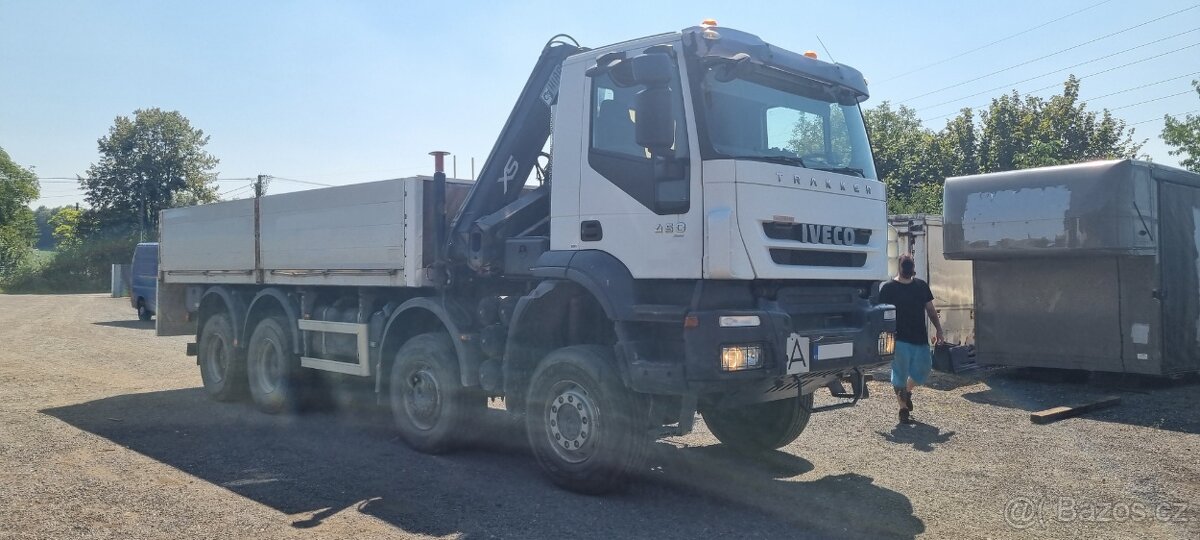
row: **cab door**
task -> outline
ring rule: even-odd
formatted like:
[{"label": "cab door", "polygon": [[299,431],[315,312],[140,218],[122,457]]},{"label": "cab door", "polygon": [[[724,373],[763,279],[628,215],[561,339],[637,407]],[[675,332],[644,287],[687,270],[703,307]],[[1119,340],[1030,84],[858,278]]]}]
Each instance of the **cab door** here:
[{"label": "cab door", "polygon": [[[579,250],[602,250],[621,260],[635,278],[701,278],[703,241],[700,169],[694,159],[698,154],[689,98],[681,81],[687,80],[682,66],[675,62],[671,90],[672,115],[675,121],[675,142],[668,157],[652,158],[649,150],[639,145],[636,138],[637,122],[636,95],[646,87],[640,85],[622,86],[615,83],[610,73],[592,75],[588,81],[586,126],[579,192]],[[642,53],[629,50],[629,57]]]}]

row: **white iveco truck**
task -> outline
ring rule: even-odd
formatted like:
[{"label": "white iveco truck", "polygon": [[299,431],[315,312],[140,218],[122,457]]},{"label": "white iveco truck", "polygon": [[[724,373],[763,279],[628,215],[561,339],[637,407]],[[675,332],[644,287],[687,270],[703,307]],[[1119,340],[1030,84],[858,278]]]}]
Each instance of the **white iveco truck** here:
[{"label": "white iveco truck", "polygon": [[487,397],[503,397],[506,410],[523,418],[536,459],[556,484],[592,494],[616,488],[641,465],[654,438],[688,433],[698,411],[721,442],[751,450],[779,448],[799,436],[813,410],[813,392],[826,386],[843,406],[867,396],[861,369],[887,361],[893,346],[894,310],[872,303],[871,293],[887,273],[885,192],[876,176],[859,104],[869,95],[863,76],[853,68],[780,49],[751,35],[713,23],[589,50],[560,35],[548,42],[476,182],[448,181],[437,159],[436,174],[166,210],[161,214],[158,334],[196,336],[188,352],[197,355],[205,389],[217,401],[249,397],[266,413],[293,411],[322,391],[322,380],[361,377],[391,409],[402,439],[419,450],[439,453],[462,443],[485,412]]}]

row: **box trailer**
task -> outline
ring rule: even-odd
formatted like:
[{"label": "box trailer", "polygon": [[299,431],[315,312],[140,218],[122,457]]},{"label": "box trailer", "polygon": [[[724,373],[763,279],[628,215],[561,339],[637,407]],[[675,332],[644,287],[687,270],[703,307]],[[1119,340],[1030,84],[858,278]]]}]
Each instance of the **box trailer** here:
[{"label": "box trailer", "polygon": [[1200,175],[1145,161],[1106,161],[951,178],[945,183],[945,255],[948,259],[973,261],[977,348],[981,361],[992,364],[1164,375],[1200,371]]}]

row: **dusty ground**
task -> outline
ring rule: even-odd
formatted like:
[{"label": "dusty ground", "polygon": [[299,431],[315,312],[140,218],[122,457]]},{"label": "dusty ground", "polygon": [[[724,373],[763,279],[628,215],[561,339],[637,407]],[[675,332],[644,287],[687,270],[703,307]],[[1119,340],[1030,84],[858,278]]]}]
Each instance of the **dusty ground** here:
[{"label": "dusty ground", "polygon": [[[854,408],[817,415],[799,440],[782,451],[753,459],[723,450],[701,425],[695,434],[658,444],[650,471],[625,494],[601,498],[573,495],[548,486],[516,434],[492,434],[475,449],[437,458],[415,453],[397,441],[384,418],[363,409],[278,418],[257,414],[249,404],[217,404],[203,397],[195,361],[183,355],[185,338],[156,338],[122,299],[86,296],[0,296],[0,538],[264,538],[503,537],[507,538],[910,537],[976,538],[1063,537],[1200,538],[1200,386],[1194,383],[1139,383],[1108,377],[1120,390],[1093,383],[1055,383],[1023,373],[993,372],[979,381],[942,376],[917,396],[916,426],[897,427],[884,383],[872,383],[876,396]],[[1030,425],[1029,411],[1115,392],[1125,400],[1118,408],[1045,426]]]}]

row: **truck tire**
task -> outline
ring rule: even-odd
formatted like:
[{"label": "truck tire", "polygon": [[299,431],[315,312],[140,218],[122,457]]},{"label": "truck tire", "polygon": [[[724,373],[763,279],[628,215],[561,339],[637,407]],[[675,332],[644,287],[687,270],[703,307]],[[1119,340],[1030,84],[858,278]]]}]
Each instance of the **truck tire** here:
[{"label": "truck tire", "polygon": [[403,440],[411,447],[421,452],[435,454],[449,451],[466,442],[473,433],[472,427],[486,412],[486,397],[479,391],[464,387],[461,382],[457,356],[449,336],[441,332],[421,334],[411,338],[397,352],[390,371],[389,384],[389,401],[395,424]]},{"label": "truck tire", "polygon": [[198,358],[204,389],[211,398],[217,401],[231,401],[244,397],[246,388],[245,363],[234,346],[235,336],[229,316],[225,313],[216,313],[205,320],[202,327],[198,344]]},{"label": "truck tire", "polygon": [[309,386],[310,373],[300,366],[299,355],[293,350],[291,337],[287,328],[287,319],[277,315],[261,319],[254,329],[248,343],[246,366],[251,397],[261,411],[270,414],[299,411]]},{"label": "truck tire", "polygon": [[152,319],[153,313],[146,307],[143,299],[138,299],[137,310],[139,320],[144,321],[149,321]]},{"label": "truck tire", "polygon": [[526,429],[532,451],[541,467],[555,484],[568,490],[589,494],[604,494],[624,487],[633,473],[644,467],[653,440],[646,417],[645,399],[624,386],[615,367],[612,349],[591,345],[558,348],[543,360],[532,377],[527,398]]},{"label": "truck tire", "polygon": [[725,409],[705,408],[702,412],[705,423],[716,438],[722,443],[745,451],[758,452],[777,449],[791,443],[802,433],[810,419],[813,403],[813,394],[798,397]]}]

